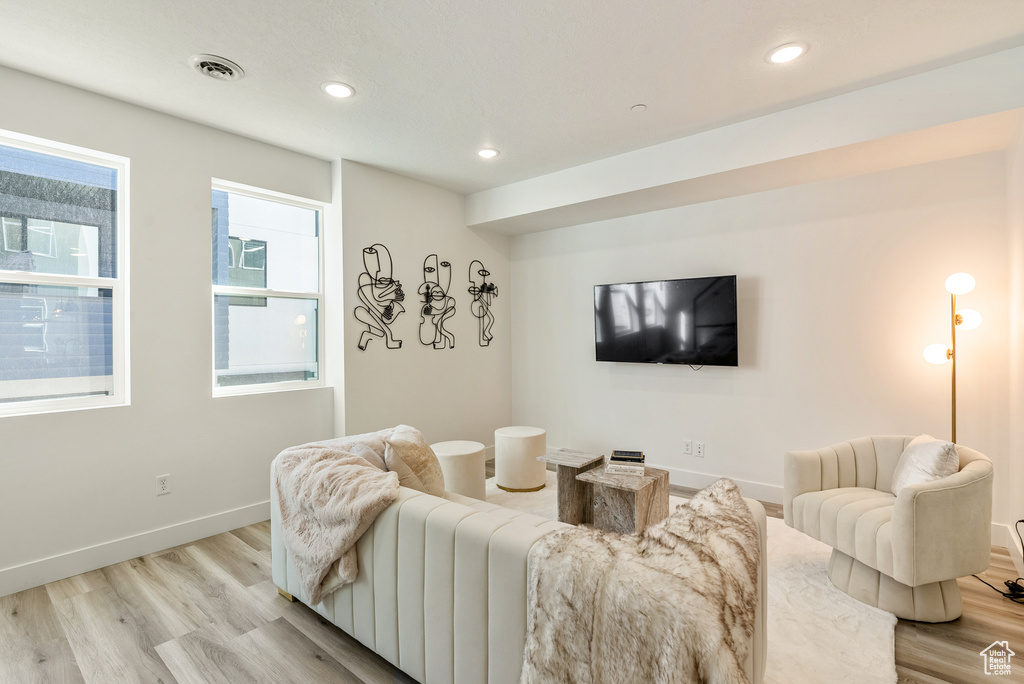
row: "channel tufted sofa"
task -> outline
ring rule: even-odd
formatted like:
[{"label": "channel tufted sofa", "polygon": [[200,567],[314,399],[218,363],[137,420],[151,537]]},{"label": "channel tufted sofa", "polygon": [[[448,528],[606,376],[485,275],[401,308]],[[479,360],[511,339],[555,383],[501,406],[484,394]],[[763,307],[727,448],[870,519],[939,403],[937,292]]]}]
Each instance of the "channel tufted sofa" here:
[{"label": "channel tufted sofa", "polygon": [[833,547],[827,575],[837,588],[865,603],[887,610],[900,618],[926,622],[947,622],[960,616],[963,608],[956,579],[986,570],[990,561],[993,469],[988,457],[968,447],[956,445],[960,471],[939,480],[906,486],[897,497],[890,490],[897,463],[913,436],[871,436],[838,443],[819,450],[787,452],[784,461],[784,517],[787,525]]},{"label": "channel tufted sofa", "polygon": [[[357,544],[358,578],[311,608],[414,679],[425,684],[512,684],[519,680],[526,634],[528,557],[531,547],[547,532],[562,528],[564,524],[454,494],[442,499],[401,486],[397,500],[382,512]],[[747,499],[760,530],[759,600],[753,642],[745,667],[750,682],[762,683],[766,656],[766,520],[761,503]],[[275,489],[272,485],[271,519],[272,579],[281,592],[308,605],[299,584],[293,561],[282,540]]]}]

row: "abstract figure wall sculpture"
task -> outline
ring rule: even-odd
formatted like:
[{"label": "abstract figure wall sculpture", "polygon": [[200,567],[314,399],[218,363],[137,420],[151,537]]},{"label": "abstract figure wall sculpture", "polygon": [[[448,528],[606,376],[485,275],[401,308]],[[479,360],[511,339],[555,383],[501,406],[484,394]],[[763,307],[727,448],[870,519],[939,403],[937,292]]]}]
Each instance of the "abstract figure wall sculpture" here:
[{"label": "abstract figure wall sculpture", "polygon": [[394,338],[391,327],[397,317],[405,310],[401,303],[405,297],[400,281],[393,279],[393,267],[390,253],[383,244],[375,244],[363,250],[363,259],[365,271],[358,276],[358,296],[362,304],[354,309],[355,318],[366,326],[359,339],[358,346],[360,350],[365,350],[369,341],[376,337],[383,337],[388,350],[401,348],[403,342]]},{"label": "abstract figure wall sculpture", "polygon": [[421,309],[420,340],[423,345],[432,346],[436,349],[455,348],[455,336],[447,330],[445,322],[454,315],[456,303],[454,298],[449,295],[451,280],[451,264],[446,261],[439,261],[437,254],[431,254],[425,260],[423,266],[423,282],[418,289],[418,293],[423,297],[423,304]]},{"label": "abstract figure wall sculpture", "polygon": [[468,278],[470,282],[469,293],[474,297],[471,306],[471,312],[479,321],[479,345],[488,346],[493,337],[491,331],[494,321],[494,317],[490,310],[492,299],[498,296],[497,286],[486,280],[490,274],[479,260],[475,260],[470,263]]}]

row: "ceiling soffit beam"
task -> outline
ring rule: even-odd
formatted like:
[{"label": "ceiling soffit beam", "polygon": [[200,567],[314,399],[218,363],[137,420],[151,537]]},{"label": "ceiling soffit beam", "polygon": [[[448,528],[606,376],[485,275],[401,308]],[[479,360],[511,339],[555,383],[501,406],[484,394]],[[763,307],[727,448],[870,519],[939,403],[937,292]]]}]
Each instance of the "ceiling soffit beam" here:
[{"label": "ceiling soffit beam", "polygon": [[500,234],[519,235],[605,220],[827,180],[876,172],[994,151],[1007,149],[1024,121],[1024,108],[852,145],[840,147],[615,195],[478,224],[473,227]]},{"label": "ceiling soffit beam", "polygon": [[[467,196],[466,203],[468,226],[508,234],[535,232],[814,181],[987,151],[1019,113],[1009,113],[1003,118],[989,116],[1024,108],[1024,51],[1021,47],[823,100],[691,136]],[[965,127],[948,129],[954,140],[943,140],[943,127],[962,122]],[[902,148],[938,144],[942,150]],[[829,168],[836,163],[848,164],[850,168]],[[984,132],[986,126],[996,126],[996,131]]]}]

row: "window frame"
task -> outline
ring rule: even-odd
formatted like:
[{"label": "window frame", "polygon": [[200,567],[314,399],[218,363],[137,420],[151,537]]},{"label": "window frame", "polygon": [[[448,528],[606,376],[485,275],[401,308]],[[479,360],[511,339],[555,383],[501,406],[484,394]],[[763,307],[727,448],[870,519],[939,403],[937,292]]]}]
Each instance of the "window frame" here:
[{"label": "window frame", "polygon": [[[218,191],[291,205],[317,212],[317,258],[318,272],[317,289],[315,293],[212,284],[213,276],[211,271],[210,319],[211,323],[211,356],[210,360],[212,392],[214,398],[319,388],[325,387],[326,361],[324,351],[325,330],[324,295],[324,240],[326,204],[306,198],[217,178],[211,178],[211,191]],[[218,386],[216,363],[216,315],[215,300],[218,295],[309,300],[316,302],[317,316],[317,378],[313,380],[297,380],[224,386]]]},{"label": "window frame", "polygon": [[49,224],[49,230],[44,233],[39,226],[32,226],[30,223],[26,226],[29,233],[34,232],[47,235],[48,239],[47,244],[48,248],[47,253],[37,252],[30,250],[33,255],[48,258],[57,258],[55,251],[54,220],[46,220],[36,219],[36,221],[42,223],[44,222]]},{"label": "window frame", "polygon": [[130,309],[130,247],[130,159],[122,156],[51,140],[0,129],[0,145],[110,168],[117,171],[116,227],[115,231],[117,276],[113,278],[39,273],[0,270],[0,281],[15,284],[102,289],[110,289],[112,302],[112,392],[108,395],[30,399],[0,403],[0,417],[25,415],[122,406],[130,406],[130,330],[128,313]]},{"label": "window frame", "polygon": [[[267,270],[266,249],[266,241],[251,239],[240,240],[241,251],[237,267],[246,270],[261,271],[266,274]],[[264,252],[263,261],[263,265],[260,267],[247,266],[245,256],[247,253],[251,254],[255,252],[251,249],[247,250],[246,247],[249,242],[256,242],[260,243],[259,250]]]},{"label": "window frame", "polygon": [[24,351],[35,353],[44,353],[48,351],[48,344],[46,338],[48,324],[46,321],[47,317],[46,304],[45,298],[39,297],[26,297],[23,298],[23,302],[29,300],[37,300],[39,304],[27,307],[22,303],[21,310],[23,311],[29,308],[42,310],[42,317],[39,323],[23,323],[22,328],[41,328],[42,345],[41,349],[33,347],[33,348],[26,347]]}]

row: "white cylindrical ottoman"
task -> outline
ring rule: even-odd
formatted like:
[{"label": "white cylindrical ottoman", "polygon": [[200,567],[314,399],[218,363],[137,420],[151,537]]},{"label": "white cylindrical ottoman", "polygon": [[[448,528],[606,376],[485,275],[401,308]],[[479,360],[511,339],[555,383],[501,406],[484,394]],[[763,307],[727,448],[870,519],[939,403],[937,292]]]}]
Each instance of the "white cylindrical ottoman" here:
[{"label": "white cylindrical ottoman", "polygon": [[458,440],[436,443],[431,446],[440,464],[444,477],[446,490],[483,501],[486,500],[485,449],[484,444],[473,441]]},{"label": "white cylindrical ottoman", "polygon": [[546,454],[546,431],[540,428],[524,426],[510,426],[495,430],[495,481],[498,487],[506,491],[514,492],[535,491],[544,487],[546,483],[546,468],[544,463],[536,459]]}]

